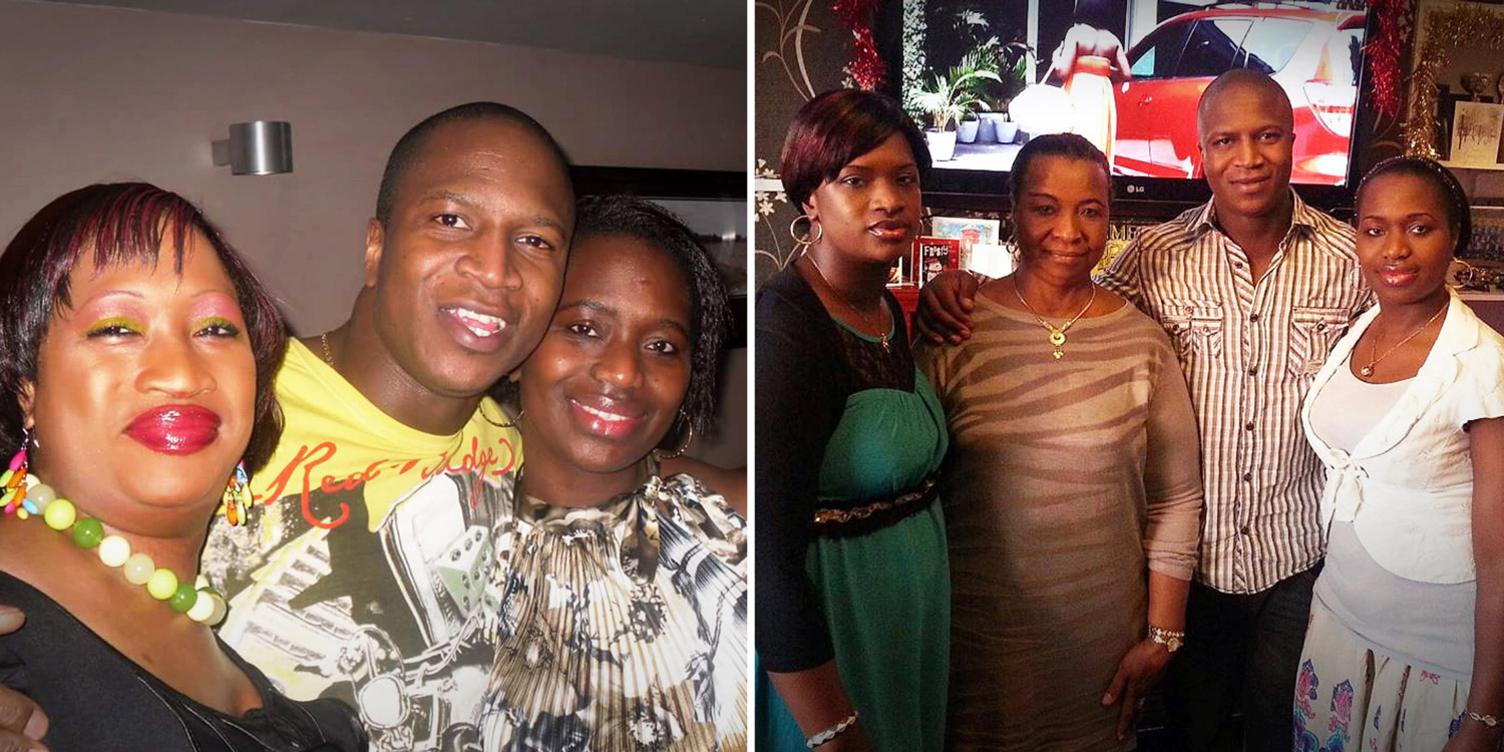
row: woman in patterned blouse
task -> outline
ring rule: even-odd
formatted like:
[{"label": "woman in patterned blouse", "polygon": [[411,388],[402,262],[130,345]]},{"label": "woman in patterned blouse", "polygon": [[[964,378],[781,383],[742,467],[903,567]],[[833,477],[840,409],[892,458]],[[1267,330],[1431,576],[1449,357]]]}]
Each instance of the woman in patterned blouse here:
[{"label": "woman in patterned blouse", "polygon": [[526,452],[498,552],[497,657],[481,732],[487,750],[745,750],[747,603],[745,523],[739,498],[729,500],[706,486],[740,497],[733,477],[678,457],[678,450],[709,423],[729,310],[719,274],[688,228],[667,212],[643,200],[611,197],[582,201],[562,296],[547,335],[509,386]]}]

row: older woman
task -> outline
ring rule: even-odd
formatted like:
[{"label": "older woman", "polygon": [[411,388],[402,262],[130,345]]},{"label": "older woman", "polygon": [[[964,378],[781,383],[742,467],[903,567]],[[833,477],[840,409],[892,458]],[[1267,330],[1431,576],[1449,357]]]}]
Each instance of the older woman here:
[{"label": "older woman", "polygon": [[773,684],[760,692],[758,740],[760,748],[923,752],[943,745],[949,626],[949,589],[944,524],[933,481],[947,444],[942,412],[927,378],[915,368],[900,307],[884,290],[891,264],[909,251],[922,211],[919,176],[930,164],[923,137],[896,101],[870,92],[840,89],[814,98],[803,107],[790,127],[780,161],[789,200],[804,211],[795,228],[809,248],[785,270],[762,286],[757,305],[757,653]]},{"label": "older woman", "polygon": [[1316,583],[1295,696],[1296,748],[1303,752],[1321,749],[1484,751],[1500,750],[1504,719],[1504,338],[1487,326],[1444,284],[1453,253],[1466,248],[1470,232],[1468,200],[1450,171],[1429,159],[1397,158],[1377,165],[1358,188],[1356,249],[1363,274],[1379,303],[1354,323],[1314,379],[1302,416],[1306,436],[1329,471],[1320,514],[1329,539],[1325,565]]},{"label": "older woman", "polygon": [[714,413],[715,387],[728,318],[727,301],[716,269],[689,229],[668,213],[646,201],[614,197],[581,201],[561,302],[539,347],[522,366],[507,400],[520,406],[515,419],[526,445],[525,465],[507,484],[514,502],[502,510],[497,591],[498,645],[482,733],[487,750],[733,750],[747,747],[747,634],[746,523],[731,496],[741,495],[734,478],[677,456],[696,430],[704,431]]},{"label": "older woman", "polygon": [[198,559],[212,513],[224,503],[230,515],[242,518],[247,473],[266,459],[281,430],[271,383],[287,343],[280,319],[268,296],[212,225],[182,197],[142,183],[85,187],[53,201],[26,224],[0,258],[0,392],[14,396],[0,403],[0,445],[11,458],[0,500],[0,600],[27,612],[27,627],[0,638],[0,681],[35,698],[53,722],[44,742],[52,749],[256,750],[365,749],[365,737],[350,710],[332,699],[296,704],[279,695],[264,676],[216,639],[210,626],[225,614],[223,598],[197,583]]},{"label": "older woman", "polygon": [[1197,546],[1201,491],[1196,430],[1187,388],[1170,345],[1162,329],[1118,296],[1097,287],[1088,275],[1104,251],[1108,228],[1109,168],[1104,155],[1079,135],[1050,135],[1031,140],[1017,156],[1011,178],[1018,271],[980,287],[970,340],[956,348],[921,347],[918,360],[942,397],[952,438],[948,470],[942,486],[950,547],[953,600],[949,748],[965,750],[1112,750],[1130,747],[1136,701],[1164,670],[1183,637],[1185,604]]}]

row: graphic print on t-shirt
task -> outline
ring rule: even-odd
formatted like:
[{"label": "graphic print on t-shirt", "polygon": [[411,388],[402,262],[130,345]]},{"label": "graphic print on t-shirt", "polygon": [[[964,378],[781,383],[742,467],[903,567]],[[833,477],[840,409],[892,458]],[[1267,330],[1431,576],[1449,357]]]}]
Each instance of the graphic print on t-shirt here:
[{"label": "graphic print on t-shirt", "polygon": [[[478,717],[495,655],[494,622],[499,596],[490,576],[496,561],[496,525],[505,492],[498,482],[518,464],[516,433],[474,416],[460,434],[444,437],[417,432],[381,414],[329,370],[293,348],[277,382],[287,428],[273,459],[252,478],[253,499],[245,526],[233,527],[217,516],[203,556],[203,572],[231,605],[220,635],[292,698],[336,697],[355,707],[371,736],[371,750],[480,750]],[[501,413],[488,401],[488,415]]]}]

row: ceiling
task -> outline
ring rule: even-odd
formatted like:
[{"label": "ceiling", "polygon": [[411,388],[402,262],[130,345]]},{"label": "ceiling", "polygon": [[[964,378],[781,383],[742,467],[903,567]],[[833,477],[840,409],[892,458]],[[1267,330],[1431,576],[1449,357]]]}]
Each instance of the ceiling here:
[{"label": "ceiling", "polygon": [[746,23],[748,3],[743,0],[155,0],[49,0],[84,5],[105,6],[340,29],[379,32],[537,47],[604,56],[732,69],[746,68]]}]

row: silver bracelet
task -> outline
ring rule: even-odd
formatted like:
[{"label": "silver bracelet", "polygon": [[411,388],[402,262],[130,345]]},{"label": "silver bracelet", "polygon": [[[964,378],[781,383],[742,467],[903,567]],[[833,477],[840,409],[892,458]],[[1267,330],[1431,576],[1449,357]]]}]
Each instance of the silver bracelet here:
[{"label": "silver bracelet", "polygon": [[855,724],[858,718],[858,713],[854,710],[849,716],[838,723],[807,738],[806,747],[812,750],[829,742],[846,731]]},{"label": "silver bracelet", "polygon": [[1481,714],[1471,711],[1467,711],[1465,715],[1472,720],[1477,721],[1491,728],[1499,727],[1500,723],[1499,719],[1493,715],[1485,714]]}]

